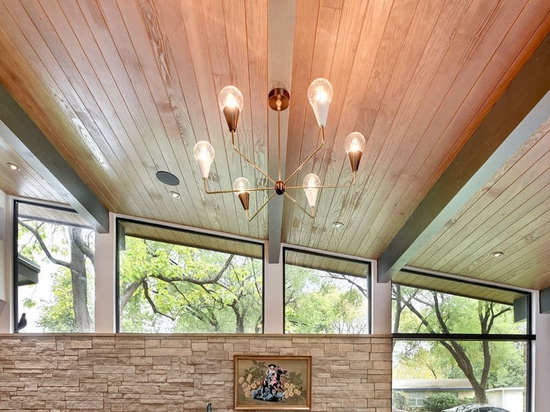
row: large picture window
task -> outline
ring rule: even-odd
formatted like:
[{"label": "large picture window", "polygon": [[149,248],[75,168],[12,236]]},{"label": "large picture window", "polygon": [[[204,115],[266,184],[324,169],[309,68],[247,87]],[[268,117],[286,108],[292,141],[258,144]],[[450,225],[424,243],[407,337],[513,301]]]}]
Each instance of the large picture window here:
[{"label": "large picture window", "polygon": [[392,286],[392,322],[394,342],[393,355],[393,409],[428,411],[448,409],[456,406],[477,404],[490,405],[512,412],[529,412],[530,397],[529,388],[529,372],[530,342],[534,337],[530,334],[529,307],[529,294],[519,291],[469,283],[416,273],[403,272],[397,275]]},{"label": "large picture window", "polygon": [[284,254],[285,302],[285,333],[324,334],[365,334],[370,332],[370,313],[369,309],[370,295],[370,262],[317,254],[293,249],[285,249]]},{"label": "large picture window", "polygon": [[259,244],[120,219],[117,225],[118,240],[118,282],[119,332],[179,333],[263,333],[263,246]]},{"label": "large picture window", "polygon": [[14,213],[16,226],[14,266],[15,271],[14,288],[16,306],[15,315],[15,325],[23,315],[27,325],[18,332],[56,332],[60,333],[73,332],[94,332],[94,277],[95,233],[75,211],[57,206],[44,205],[23,201],[14,201]]}]

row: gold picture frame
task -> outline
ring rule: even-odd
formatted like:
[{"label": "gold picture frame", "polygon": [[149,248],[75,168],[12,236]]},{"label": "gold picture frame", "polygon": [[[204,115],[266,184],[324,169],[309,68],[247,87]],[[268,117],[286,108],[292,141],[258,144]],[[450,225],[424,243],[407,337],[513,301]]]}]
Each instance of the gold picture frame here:
[{"label": "gold picture frame", "polygon": [[270,356],[234,355],[234,397],[236,410],[311,410],[311,356]]}]

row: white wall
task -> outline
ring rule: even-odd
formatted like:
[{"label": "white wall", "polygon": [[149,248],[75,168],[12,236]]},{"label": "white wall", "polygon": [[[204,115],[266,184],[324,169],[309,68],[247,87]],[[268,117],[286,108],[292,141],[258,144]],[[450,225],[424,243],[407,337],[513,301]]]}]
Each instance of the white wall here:
[{"label": "white wall", "polygon": [[534,311],[534,320],[536,339],[533,345],[533,363],[534,399],[534,406],[533,411],[537,411],[541,412],[550,410],[550,326],[550,314],[539,314],[539,306],[538,293],[535,294],[533,313]]},{"label": "white wall", "polygon": [[10,327],[12,322],[11,316],[10,303],[12,277],[11,274],[13,273],[11,256],[12,250],[11,246],[12,238],[10,235],[12,233],[11,206],[8,198],[4,192],[0,191],[0,332],[4,332],[10,331]]}]

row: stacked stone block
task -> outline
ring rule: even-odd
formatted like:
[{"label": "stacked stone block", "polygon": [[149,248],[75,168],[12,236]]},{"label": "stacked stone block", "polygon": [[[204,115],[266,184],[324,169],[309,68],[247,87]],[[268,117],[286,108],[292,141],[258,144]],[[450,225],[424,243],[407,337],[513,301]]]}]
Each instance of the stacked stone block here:
[{"label": "stacked stone block", "polygon": [[312,411],[325,412],[391,412],[391,340],[390,336],[290,335],[137,335],[129,334],[95,335],[20,335],[0,335],[0,411],[85,411],[140,412],[205,411],[207,403],[212,403],[213,412],[233,411],[234,395],[233,355],[312,356]]}]

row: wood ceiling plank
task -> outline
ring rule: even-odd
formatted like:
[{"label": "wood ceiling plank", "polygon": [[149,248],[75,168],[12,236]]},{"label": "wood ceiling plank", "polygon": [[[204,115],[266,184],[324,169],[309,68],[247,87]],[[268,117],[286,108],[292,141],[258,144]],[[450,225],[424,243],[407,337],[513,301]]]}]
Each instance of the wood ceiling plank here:
[{"label": "wood ceiling plank", "polygon": [[[421,253],[410,263],[415,266],[424,267],[435,265],[441,271],[443,267],[450,271],[453,264],[458,264],[470,253],[465,253],[465,248],[473,246],[474,251],[488,241],[496,238],[495,227],[501,224],[509,225],[508,221],[516,221],[510,218],[510,214],[527,206],[526,212],[536,206],[536,202],[529,208],[534,196],[543,195],[546,184],[534,183],[541,175],[550,173],[546,165],[550,163],[550,156],[548,144],[543,144],[541,137],[537,140],[532,138],[524,147],[530,147],[520,149],[510,161],[510,165],[502,169],[498,174],[491,178],[462,211],[445,225],[440,234],[431,241],[431,245],[438,244],[437,248],[431,248],[427,245]],[[489,234],[489,238],[484,238]]]},{"label": "wood ceiling plank", "polygon": [[[242,91],[245,101],[245,106],[240,116],[237,136],[239,149],[265,172],[268,168],[267,139],[267,86],[268,54],[267,50],[268,38],[268,2],[257,2],[253,5],[240,1],[229,4],[224,3],[224,16],[226,20],[225,28],[226,32],[229,61],[232,81]],[[253,233],[255,237],[267,238],[265,210],[261,218],[248,222],[239,202],[235,196],[231,196],[237,207],[237,214],[233,218],[241,227]],[[247,163],[238,157],[238,162],[242,163],[241,174],[232,175],[232,181],[241,176],[246,177],[254,188],[265,179]],[[255,213],[264,202],[268,192],[250,194],[250,214]],[[226,150],[233,151],[229,144]],[[230,142],[228,133],[226,140]]]},{"label": "wood ceiling plank", "polygon": [[[229,164],[233,164],[227,159],[236,161],[236,157],[228,157],[228,152],[226,144],[228,134],[227,127],[218,107],[217,97],[220,90],[231,82],[228,51],[226,45],[226,36],[222,3],[198,2],[189,8],[180,6],[185,28],[187,44],[193,69],[193,76],[185,79],[182,73],[182,82],[193,80],[199,93],[203,116],[206,122],[207,134],[203,136],[195,136],[196,141],[204,140],[210,141],[216,152],[216,158],[212,164],[208,182],[210,190],[224,190],[232,187]],[[195,162],[195,174],[199,179],[200,186],[194,189],[192,205],[196,208],[204,210],[209,216],[209,228],[224,228],[228,231],[232,230],[241,233],[234,218],[240,211],[231,195],[209,195],[204,192],[201,179],[197,173],[198,167]],[[202,222],[201,218],[196,222]]]},{"label": "wood ceiling plank", "polygon": [[[388,224],[388,213],[395,214],[394,205],[388,209],[382,209],[387,204],[396,205],[388,197],[400,176],[399,171],[406,173],[407,152],[401,148],[403,136],[416,111],[419,87],[420,80],[435,70],[435,62],[446,50],[446,44],[441,41],[440,33],[434,33],[434,28],[452,30],[453,24],[437,24],[441,19],[454,14],[449,12],[454,9],[442,10],[429,2],[419,2],[414,10],[398,10],[414,16],[406,25],[397,19],[393,25],[402,27],[406,34],[399,34],[395,42],[397,55],[393,71],[389,73],[390,79],[376,110],[377,114],[370,133],[371,138],[381,146],[373,151],[370,141],[363,162],[362,173],[370,173],[364,169],[372,167],[378,171],[376,175],[370,175],[364,186],[365,192],[371,194],[360,200],[365,209],[372,210],[372,214],[364,217],[368,224],[356,230],[353,242],[360,251],[367,237],[363,235],[365,230],[380,242],[384,240],[380,233]],[[367,90],[366,99],[372,100]],[[371,165],[368,158],[374,158]],[[406,42],[401,45],[399,38]],[[389,210],[385,214],[380,211]],[[431,67],[425,62],[431,62]],[[433,41],[437,36],[437,42]]]},{"label": "wood ceiling plank", "polygon": [[[184,103],[186,112],[189,119],[189,128],[180,131],[180,141],[174,144],[174,151],[182,179],[184,209],[189,209],[190,216],[187,222],[191,224],[195,224],[205,218],[210,228],[215,227],[216,221],[211,215],[202,211],[203,186],[193,152],[194,146],[198,141],[210,139],[206,116],[197,80],[198,73],[195,66],[195,61],[203,58],[204,52],[197,56],[193,56],[190,46],[195,35],[186,23],[185,16],[189,19],[198,19],[200,26],[203,18],[198,2],[184,6],[181,2],[167,2],[159,9],[159,23],[168,39],[171,51],[170,70],[178,82],[173,86],[181,90],[180,98]],[[216,26],[206,22],[206,26],[214,30]],[[200,64],[209,65],[206,57]],[[174,135],[173,140],[177,140]]]},{"label": "wood ceiling plank", "polygon": [[[4,165],[0,171],[0,179],[3,185],[2,190],[5,194],[19,196],[24,198],[41,199],[48,201],[60,203],[67,203],[45,179],[42,175],[35,170],[29,161],[28,156],[23,156],[17,152],[4,140],[0,136],[0,164]],[[10,163],[14,164],[20,167],[19,171],[12,170],[8,165]]]},{"label": "wood ceiling plank", "polygon": [[[494,250],[505,252],[514,251],[518,241],[522,242],[526,240],[537,238],[536,232],[541,229],[541,223],[550,216],[550,194],[543,196],[539,196],[535,199],[529,198],[527,210],[520,209],[516,209],[507,214],[498,212],[500,222],[493,227],[486,228],[484,224],[480,229],[486,229],[485,234],[472,243],[465,251],[468,258],[464,258],[455,262],[451,262],[444,267],[452,273],[470,273],[474,269],[483,274],[483,270],[478,263],[486,255],[490,255]],[[542,190],[547,189],[549,180],[547,178]],[[497,242],[496,244],[494,239],[506,239]],[[550,176],[549,172],[546,176]],[[514,222],[511,226],[510,222]]]},{"label": "wood ceiling plank", "polygon": [[[457,96],[463,95],[468,86],[467,83],[472,81],[471,75],[456,77],[457,84],[449,88],[449,94],[447,94],[444,106],[439,109],[436,117],[437,121],[431,123],[429,128],[425,130],[419,145],[407,161],[408,165],[401,175],[402,177],[394,187],[391,195],[386,198],[390,205],[397,204],[405,204],[412,205],[417,203],[427,187],[419,188],[412,184],[412,179],[419,182],[430,182],[433,178],[425,173],[432,173],[442,167],[448,160],[442,160],[442,156],[446,153],[454,153],[456,149],[451,147],[461,141],[456,139],[456,137],[450,138],[450,136],[456,136],[456,133],[450,134],[446,142],[438,138],[444,132],[434,129],[444,127],[445,116],[454,115],[454,112],[446,110],[447,106],[453,109]],[[474,16],[478,10],[477,5],[470,14],[471,19],[466,18],[466,22],[460,25],[461,29],[464,25],[468,26],[468,32],[478,32],[487,26],[485,20],[489,20],[489,17],[479,20],[479,16]],[[465,59],[469,52],[472,40],[468,38],[463,38],[457,35],[455,39],[461,39],[466,41],[461,43],[466,47],[461,58],[461,64],[452,63],[455,69],[468,64],[470,57]],[[496,69],[484,71],[490,75],[483,82],[489,84],[494,84],[492,78],[499,79],[498,72]],[[493,43],[487,42],[488,46],[484,47],[495,47],[494,43],[498,42],[499,36],[489,36]],[[512,8],[506,13],[506,17],[512,22],[514,13],[518,11]],[[432,103],[438,99],[429,97],[424,100],[429,103],[434,107],[438,107]],[[473,106],[479,106],[484,101],[474,102],[469,100],[468,105]],[[457,119],[450,124],[452,125],[464,125],[464,121]],[[410,210],[401,210],[397,211],[407,217],[410,213]],[[514,48],[507,48],[509,54],[517,52],[518,45]],[[399,226],[395,226],[390,230],[384,230],[385,233],[391,233],[397,230]],[[475,96],[484,96],[487,92],[482,92],[476,91]],[[478,53],[484,56],[490,56],[491,54],[484,51]],[[498,31],[499,23],[494,23],[494,32]],[[485,11],[494,18],[491,8]],[[445,79],[448,79],[447,75],[448,71],[444,69]],[[422,115],[421,119],[429,119],[429,116]],[[393,220],[385,218],[381,220],[390,222]],[[418,169],[423,175],[415,174]],[[446,90],[443,87],[432,90]],[[470,20],[476,21],[475,25],[471,24]],[[416,199],[410,199],[411,195],[416,197]],[[415,147],[410,145],[405,145],[405,147]],[[410,132],[416,130],[411,127]],[[389,210],[385,206],[382,210]],[[401,162],[391,162],[399,164]],[[471,68],[466,71],[470,70],[475,71]],[[459,82],[462,78],[462,84]],[[448,98],[452,95],[452,99]]]},{"label": "wood ceiling plank", "polygon": [[[296,6],[296,0],[288,0],[284,2],[269,0],[268,5],[268,73],[269,82],[274,82],[273,86],[284,86],[290,94],[292,88],[291,79],[293,63],[293,45],[295,36]],[[289,138],[289,111],[285,110],[284,114],[280,115],[269,109],[268,120],[268,170],[269,176],[277,181],[283,181],[287,179],[285,172],[287,168],[287,160],[286,156]],[[268,218],[268,262],[273,264],[280,263],[283,220],[283,205],[287,202],[283,195],[276,195],[269,202],[267,206]]]},{"label": "wood ceiling plank", "polygon": [[[494,258],[487,258],[480,262],[479,267],[466,275],[478,278],[485,278],[498,283],[521,287],[528,285],[530,289],[539,290],[547,287],[550,283],[548,279],[544,280],[537,279],[537,275],[548,268],[544,263],[548,261],[549,255],[547,246],[550,239],[550,234],[546,225],[538,228],[536,235],[541,237],[528,240],[521,238],[517,241],[513,252],[508,255],[500,262]],[[483,275],[478,276],[479,272]]]},{"label": "wood ceiling plank", "polygon": [[369,120],[369,112],[364,110],[366,102],[371,97],[367,94],[368,82],[364,80],[369,78],[377,58],[376,52],[379,48],[387,25],[391,10],[391,2],[369,2],[367,7],[359,43],[355,52],[355,58],[349,74],[349,82],[346,90],[342,91],[345,96],[344,106],[340,114],[337,133],[341,141],[352,129],[362,132],[367,139],[367,146],[357,178],[356,187],[343,195],[345,200],[341,200],[341,212],[339,216],[332,219],[343,222],[346,227],[345,231],[331,231],[335,235],[330,237],[336,251],[353,250],[358,241],[354,236],[359,235],[359,241],[363,241],[367,232],[369,219],[365,212],[360,219],[353,219],[354,212],[360,209],[358,205],[360,201],[369,200],[370,196],[360,196],[367,184],[373,177],[368,169],[372,164],[368,159],[373,152],[371,146],[373,141],[372,136],[369,140],[369,130],[365,125]]},{"label": "wood ceiling plank", "polygon": [[[320,143],[319,130],[317,123],[307,99],[307,92],[310,82],[319,77],[330,78],[336,44],[338,30],[340,23],[342,10],[338,9],[321,5],[318,9],[317,18],[315,27],[309,26],[310,32],[296,33],[297,41],[302,42],[301,36],[311,37],[315,40],[313,45],[306,40],[301,44],[295,44],[294,56],[299,60],[293,70],[293,90],[295,95],[291,104],[295,104],[297,108],[292,108],[292,115],[299,123],[293,124],[290,133],[292,137],[287,148],[287,177],[291,174],[313,151]],[[298,206],[285,202],[289,208],[286,212],[294,224],[301,226],[300,235],[310,237],[319,230],[316,221],[312,221]],[[302,179],[307,173],[318,172],[316,165],[321,155],[318,155],[303,167],[302,171],[289,181],[290,186],[302,185]],[[307,209],[303,190],[293,190],[291,194],[299,204]],[[299,68],[309,69],[309,78],[303,77],[298,80],[294,75]],[[311,48],[311,54],[302,55],[302,50],[297,47],[304,47]],[[301,9],[296,12],[303,13],[311,13],[318,8],[309,9],[310,10]],[[297,15],[296,27],[301,27],[302,15]],[[298,244],[309,244],[312,240],[300,239]],[[320,204],[323,190],[317,199]],[[328,116],[333,117],[334,107]],[[325,151],[321,150],[321,154]]]},{"label": "wood ceiling plank", "polygon": [[[370,46],[368,55],[359,48],[358,52],[362,58],[356,60],[354,71],[368,78],[367,88],[363,90],[362,98],[352,98],[352,101],[357,101],[357,107],[352,107],[347,103],[344,115],[355,125],[354,129],[362,132],[369,140],[358,178],[358,186],[370,195],[362,198],[353,194],[346,201],[342,202],[342,213],[345,221],[353,221],[351,216],[356,209],[359,202],[363,203],[367,208],[375,193],[366,190],[373,182],[378,181],[374,175],[369,169],[372,164],[368,159],[375,153],[381,153],[383,140],[372,139],[372,129],[375,117],[379,112],[388,87],[391,87],[391,79],[402,49],[411,22],[410,15],[414,15],[417,7],[417,2],[410,2],[402,7],[379,11],[382,15],[386,14],[386,20],[380,19],[386,24],[378,26],[378,36],[374,33],[368,36],[375,38],[379,37],[379,44]],[[359,224],[350,224],[349,241],[343,247],[356,246],[365,239],[365,233],[368,229],[370,220],[368,215],[363,215]],[[360,76],[352,72],[352,76],[358,80],[358,87],[349,86],[347,93],[353,96],[356,90],[361,90],[361,83]],[[363,72],[362,66],[373,67],[369,71]],[[410,72],[410,66],[406,66],[406,72]],[[346,133],[342,133],[342,140],[351,129]],[[373,144],[379,144],[377,148],[373,149]],[[368,25],[364,30],[371,30]],[[385,173],[381,170],[380,177]],[[343,167],[350,168],[344,163]],[[385,116],[383,122],[388,120]]]},{"label": "wood ceiling plank", "polygon": [[[136,106],[140,104],[145,111],[149,129],[132,137],[142,150],[151,154],[154,163],[145,171],[144,179],[149,180],[158,170],[165,170],[174,174],[180,178],[180,188],[175,190],[182,191],[182,201],[175,202],[167,192],[175,188],[165,186],[161,183],[155,182],[160,192],[155,200],[159,205],[159,210],[166,220],[187,223],[193,221],[186,208],[180,206],[181,202],[190,203],[189,193],[193,186],[189,187],[186,177],[190,168],[182,138],[192,130],[185,101],[182,95],[169,38],[170,34],[160,27],[159,12],[154,3],[142,2],[138,5],[127,2],[119,2],[118,8],[106,13],[111,20],[109,24],[115,39],[120,40],[117,46],[123,53],[123,60],[137,62],[137,65],[127,65],[126,70],[134,88],[139,94],[138,101],[132,100],[136,94],[129,94],[130,104]],[[201,214],[198,210],[194,209],[194,217]]]},{"label": "wood ceiling plank", "polygon": [[[3,10],[3,28],[8,31],[17,49],[7,50],[2,54],[13,56],[8,66],[3,68],[6,81],[5,85],[26,111],[33,116],[38,126],[50,137],[56,137],[55,147],[67,156],[67,147],[70,141],[77,143],[77,151],[67,157],[70,164],[74,165],[79,162],[84,167],[89,166],[89,170],[93,170],[94,160],[88,156],[79,156],[87,151],[80,140],[73,139],[76,129],[82,124],[75,121],[80,119],[67,100],[75,96],[74,90],[68,96],[64,95],[54,78],[50,77],[61,73],[61,79],[64,76],[49,49],[27,13],[19,3],[10,3],[10,10]],[[99,188],[104,180],[104,175],[98,172],[90,187],[95,191]],[[32,62],[33,68],[22,62],[23,56]],[[55,122],[47,122],[54,114],[61,117]],[[109,195],[111,191],[105,188],[105,196]],[[7,46],[10,42],[2,42],[3,46]],[[32,93],[24,93],[28,88]]]},{"label": "wood ceiling plank", "polygon": [[[87,21],[76,3],[65,3],[63,11],[49,6],[45,12],[62,42],[57,53],[57,60],[66,61],[64,71],[67,77],[75,87],[75,92],[81,97],[84,108],[79,114],[84,143],[94,155],[96,150],[101,152],[109,166],[108,173],[108,186],[117,185],[125,190],[127,200],[125,207],[126,212],[134,214],[147,213],[143,205],[154,200],[151,194],[151,178],[145,184],[135,177],[140,173],[134,168],[139,162],[122,163],[118,160],[124,152],[133,149],[133,144],[128,135],[132,133],[135,124],[128,110],[117,83],[104,59],[105,52],[100,49]],[[116,190],[116,197],[120,197],[120,191]],[[61,52],[61,47],[65,48],[66,52]],[[134,149],[135,159],[138,152]]]},{"label": "wood ceiling plank", "polygon": [[[236,4],[238,17],[226,15],[223,1],[216,4],[206,4],[199,10],[201,14],[193,15],[184,14],[188,28],[189,46],[194,57],[194,63],[197,80],[203,101],[204,112],[208,125],[220,125],[215,129],[209,128],[210,140],[216,151],[216,159],[213,164],[211,178],[212,189],[221,190],[231,190],[236,169],[229,166],[240,164],[240,159],[231,147],[229,131],[218,106],[217,97],[220,90],[227,85],[234,85],[240,89],[245,97],[248,86],[248,79],[240,82],[247,74],[239,74],[239,82],[234,81],[231,52],[228,46],[229,28],[245,33],[244,24],[244,13],[242,4]],[[241,224],[244,214],[239,203],[231,193],[223,195],[203,195],[203,206],[211,209],[220,215],[222,226],[229,226],[233,232],[257,237],[257,231],[252,230],[250,225]],[[246,42],[232,46],[238,50],[239,56],[246,55]],[[237,133],[239,138],[244,127],[241,116]],[[238,40],[243,40],[242,34],[240,34]]]},{"label": "wood ceiling plank", "polygon": [[[545,73],[545,67],[550,66],[550,36],[547,36],[507,89],[503,96],[483,121],[474,134],[466,144],[400,231],[380,257],[378,267],[380,281],[388,281],[399,266],[413,257],[433,234],[434,236],[445,222],[453,216],[464,204],[502,165],[544,122],[545,105],[550,103],[550,95],[543,97],[550,87],[550,79]],[[476,143],[480,138],[485,143],[483,151]]]},{"label": "wood ceiling plank", "polygon": [[[268,2],[245,2],[246,25],[250,99],[250,112],[253,123],[251,131],[252,140],[246,144],[251,146],[254,161],[259,165],[268,163],[268,112],[272,112],[267,108],[268,90],[276,85],[269,82],[268,65],[268,28],[269,24]],[[259,214],[252,223],[255,227],[254,231],[260,239],[267,239],[269,221],[265,212]],[[254,196],[256,202],[255,211],[261,206],[270,192],[265,192],[261,195],[257,192]],[[264,178],[260,175],[253,184],[257,186],[267,186]],[[286,62],[278,62],[282,67]],[[277,79],[281,82],[287,79]]]},{"label": "wood ceiling plank", "polygon": [[[380,242],[372,245],[371,253],[379,253],[389,239],[378,234],[382,231],[379,225],[385,225],[384,233],[395,233],[402,221],[391,217],[396,215],[407,216],[411,213],[410,207],[418,202],[426,188],[417,186],[421,182],[426,182],[427,177],[415,178],[415,172],[422,164],[430,164],[429,173],[438,173],[444,163],[441,158],[435,158],[428,155],[430,149],[434,147],[440,136],[436,133],[427,133],[437,113],[438,107],[448,107],[453,111],[453,106],[446,103],[448,96],[447,92],[467,60],[468,51],[473,39],[455,34],[462,22],[456,20],[454,13],[449,13],[449,8],[441,17],[445,21],[440,21],[438,26],[453,29],[441,37],[432,36],[424,58],[428,62],[434,62],[429,66],[432,82],[421,82],[424,86],[424,96],[419,99],[422,94],[410,94],[406,97],[413,99],[413,103],[408,105],[414,110],[409,114],[414,116],[406,130],[391,130],[392,136],[403,136],[403,144],[393,148],[394,156],[382,163],[379,154],[374,167],[377,171],[385,165],[391,165],[386,175],[378,176],[385,183],[379,188],[389,187],[389,192],[372,189],[373,195],[371,207],[375,211],[384,210],[386,214],[379,214],[376,219],[378,223],[368,232]],[[417,141],[418,134],[422,136],[419,143],[423,150],[418,150],[418,145],[406,143]],[[406,210],[393,210],[395,205],[408,205]],[[450,44],[441,44],[441,39],[450,38]],[[441,145],[442,151],[447,150],[447,146]],[[397,179],[390,185],[392,177]],[[372,135],[378,135],[373,128]],[[436,47],[434,41],[440,42]],[[393,142],[393,138],[387,142]],[[385,153],[382,149],[379,153]]]},{"label": "wood ceiling plank", "polygon": [[[361,92],[361,88],[349,90],[350,74],[357,63],[358,49],[365,23],[365,17],[368,7],[368,2],[349,2],[339,11],[340,15],[335,42],[333,60],[337,63],[332,64],[329,77],[334,89],[334,95],[326,127],[326,141],[324,147],[314,161],[314,166],[310,169],[318,174],[323,185],[350,185],[352,181],[352,175],[344,148],[344,138],[353,131],[348,123],[342,124],[342,118],[346,109],[345,102],[351,98],[350,94],[356,95]],[[333,232],[332,223],[339,220],[341,209],[342,198],[347,196],[348,189],[324,189],[319,192],[317,212],[314,223],[317,235],[310,238],[309,243],[314,244],[323,249],[328,249],[328,243],[333,241],[333,237],[324,235],[328,232]],[[349,111],[356,112],[357,106]]]}]

